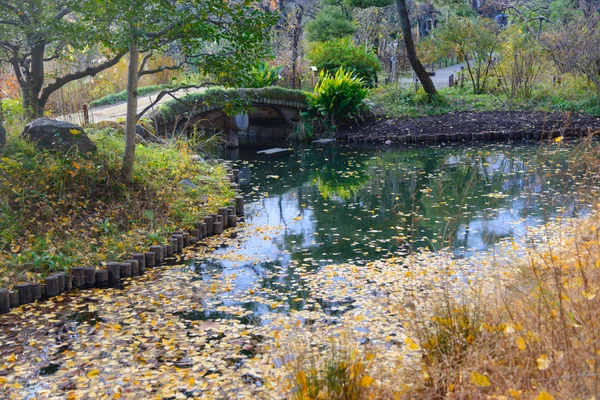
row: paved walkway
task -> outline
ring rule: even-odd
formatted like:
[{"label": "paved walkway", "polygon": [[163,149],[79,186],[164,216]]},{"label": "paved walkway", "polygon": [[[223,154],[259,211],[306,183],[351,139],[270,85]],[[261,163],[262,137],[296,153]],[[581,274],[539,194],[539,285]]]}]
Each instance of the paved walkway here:
[{"label": "paved walkway", "polygon": [[[456,64],[442,69],[435,70],[435,76],[431,77],[434,84],[437,89],[448,87],[449,81],[449,76],[453,74],[456,77],[457,74],[465,64]],[[403,86],[408,86],[414,83],[413,78],[401,78],[399,83]]]},{"label": "paved walkway", "polygon": [[[114,104],[96,107],[92,107],[89,111],[91,124],[103,121],[110,121],[114,122],[121,119],[125,120],[126,114],[126,102],[125,101]],[[159,92],[158,92],[147,95],[140,96],[138,100],[138,112],[140,112],[146,108],[156,97]],[[58,117],[58,119],[78,124],[83,124],[83,116],[82,112]],[[192,93],[199,93],[204,91],[208,88],[201,88],[199,89],[194,88],[182,89],[172,94],[178,97]],[[157,104],[156,106],[172,99],[172,97],[167,95],[162,98]]]}]

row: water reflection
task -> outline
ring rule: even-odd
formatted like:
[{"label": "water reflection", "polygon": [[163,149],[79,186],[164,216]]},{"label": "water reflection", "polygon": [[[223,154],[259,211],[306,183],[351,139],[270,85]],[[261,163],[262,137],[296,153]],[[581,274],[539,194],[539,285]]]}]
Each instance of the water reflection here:
[{"label": "water reflection", "polygon": [[[347,305],[313,303],[307,302],[309,291],[302,278],[322,265],[349,262],[360,264],[425,247],[433,249],[450,248],[458,256],[489,249],[504,238],[520,238],[527,227],[545,222],[559,213],[564,216],[576,216],[582,212],[582,203],[573,195],[585,181],[581,179],[582,172],[569,164],[572,148],[555,146],[541,151],[536,145],[486,145],[475,147],[438,147],[403,149],[358,149],[340,145],[300,148],[293,152],[270,156],[256,154],[256,149],[242,149],[237,152],[242,186],[247,198],[246,215],[252,231],[235,249],[220,249],[207,259],[196,261],[196,271],[206,279],[222,279],[231,288],[220,298],[223,306],[239,306],[261,318],[261,323],[269,323],[268,313],[321,307],[327,314],[334,315],[347,309]],[[275,309],[271,306],[274,301],[280,303]]]}]

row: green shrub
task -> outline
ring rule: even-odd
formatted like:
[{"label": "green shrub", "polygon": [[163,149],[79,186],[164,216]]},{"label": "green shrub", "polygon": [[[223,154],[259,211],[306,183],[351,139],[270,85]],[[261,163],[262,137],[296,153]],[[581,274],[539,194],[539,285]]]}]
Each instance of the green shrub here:
[{"label": "green shrub", "polygon": [[312,44],[309,53],[309,58],[313,64],[320,70],[324,70],[331,73],[335,73],[338,69],[342,68],[353,73],[364,80],[368,86],[373,86],[377,80],[377,72],[382,69],[376,56],[361,47],[355,46],[349,39],[341,39],[324,42],[317,42]]},{"label": "green shrub", "polygon": [[335,128],[339,123],[343,123],[355,120],[358,118],[365,107],[365,99],[369,91],[365,86],[363,80],[351,71],[348,71],[340,67],[334,75],[326,71],[321,71],[319,81],[315,88],[315,92],[309,95],[308,103],[310,112],[322,121],[326,127]]},{"label": "green shrub", "polygon": [[356,32],[356,28],[352,22],[346,18],[345,14],[338,7],[325,7],[319,12],[315,18],[307,23],[306,26],[307,37],[310,42],[324,42],[329,40],[342,38],[350,36]]},{"label": "green shrub", "polygon": [[280,80],[282,80],[281,72],[283,68],[282,66],[275,67],[271,67],[267,62],[261,62],[250,70],[248,77],[249,80],[246,87],[253,88],[260,88],[273,86],[277,85]]}]

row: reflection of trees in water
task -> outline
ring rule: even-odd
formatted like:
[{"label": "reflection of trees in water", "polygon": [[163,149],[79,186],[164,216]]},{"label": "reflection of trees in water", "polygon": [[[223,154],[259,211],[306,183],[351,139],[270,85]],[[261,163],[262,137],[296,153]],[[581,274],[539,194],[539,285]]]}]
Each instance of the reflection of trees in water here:
[{"label": "reflection of trees in water", "polygon": [[[515,209],[515,218],[541,217],[545,221],[552,215],[557,204],[564,204],[575,209],[568,188],[573,177],[558,173],[549,173],[552,169],[547,164],[567,166],[569,152],[540,153],[538,146],[486,146],[478,148],[427,148],[396,150],[367,150],[355,151],[343,146],[328,146],[322,149],[300,150],[297,155],[275,163],[267,163],[254,169],[253,182],[262,182],[267,175],[279,175],[281,179],[267,184],[270,197],[296,191],[299,212],[312,205],[317,242],[311,249],[311,253],[298,252],[298,245],[283,237],[283,248],[291,252],[294,259],[309,255],[316,259],[332,259],[337,261],[358,258],[369,259],[378,258],[404,244],[437,248],[444,246],[460,247],[467,244],[473,222],[492,221],[498,217],[499,210]],[[492,224],[485,225],[481,240],[484,245],[492,244],[507,234],[505,227],[501,230]],[[393,236],[403,238],[390,240]],[[283,210],[279,209],[283,221]],[[384,250],[376,251],[377,246]]]}]

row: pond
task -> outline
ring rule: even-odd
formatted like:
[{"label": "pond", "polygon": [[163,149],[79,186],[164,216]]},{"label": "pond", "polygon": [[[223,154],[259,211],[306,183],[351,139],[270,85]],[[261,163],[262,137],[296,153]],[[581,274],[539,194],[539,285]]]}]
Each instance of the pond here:
[{"label": "pond", "polygon": [[[173,399],[176,395],[217,398],[272,398],[269,391],[277,385],[268,376],[278,364],[271,357],[282,335],[322,335],[330,328],[355,329],[369,339],[372,346],[401,343],[402,326],[396,303],[405,291],[422,295],[419,281],[412,282],[409,270],[397,271],[399,264],[389,263],[385,273],[374,274],[369,262],[393,257],[397,260],[420,248],[449,249],[456,257],[469,260],[505,239],[521,241],[526,227],[544,223],[554,216],[576,217],[586,212],[586,201],[576,195],[590,182],[583,178],[586,166],[569,161],[580,157],[578,146],[560,142],[542,148],[528,144],[499,144],[468,147],[356,148],[343,145],[307,146],[269,156],[256,153],[261,148],[245,148],[229,155],[240,170],[242,188],[246,196],[246,223],[220,237],[213,237],[172,260],[169,266],[151,269],[142,277],[124,281],[123,287],[70,292],[50,301],[23,307],[17,312],[0,316],[0,355],[8,361],[0,369],[0,381],[15,398],[66,397],[68,393],[122,395],[146,398],[151,394]],[[396,314],[381,306],[389,302]]]},{"label": "pond", "polygon": [[[474,147],[452,146],[402,148],[359,148],[336,144],[302,147],[273,155],[257,154],[258,148],[245,148],[228,155],[235,158],[246,200],[246,235],[235,244],[189,262],[193,271],[200,274],[207,282],[216,277],[226,282],[231,291],[220,298],[226,306],[239,306],[257,323],[269,323],[271,313],[303,309],[309,291],[302,277],[325,265],[344,263],[363,264],[376,260],[401,256],[424,247],[434,250],[449,249],[458,257],[465,257],[491,249],[502,240],[520,240],[528,227],[542,224],[557,216],[576,217],[585,212],[586,201],[576,196],[578,188],[587,182],[582,178],[584,166],[569,161],[578,150],[575,145],[553,144],[546,147],[524,143],[479,145]],[[340,304],[319,305],[326,311],[339,311]],[[275,301],[281,302],[275,309],[268,305]]]}]

